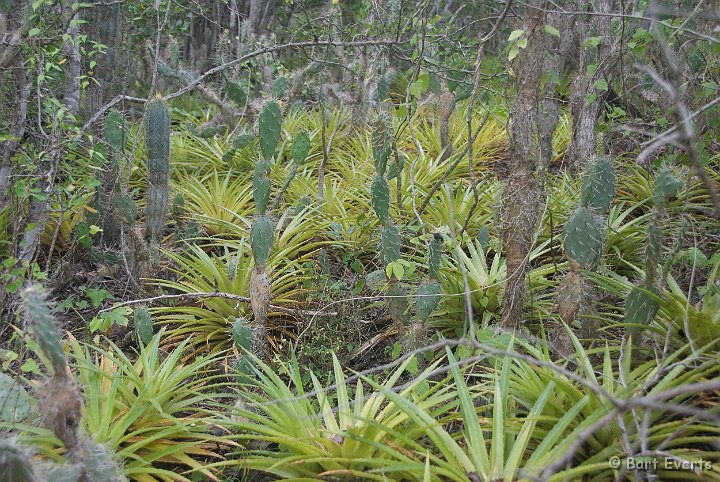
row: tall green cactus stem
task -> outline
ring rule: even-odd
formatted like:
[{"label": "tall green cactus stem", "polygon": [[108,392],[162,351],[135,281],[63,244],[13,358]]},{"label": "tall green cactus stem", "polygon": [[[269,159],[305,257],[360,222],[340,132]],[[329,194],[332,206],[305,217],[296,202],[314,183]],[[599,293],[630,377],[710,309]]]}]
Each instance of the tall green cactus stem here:
[{"label": "tall green cactus stem", "polygon": [[170,146],[170,119],[167,104],[163,99],[157,98],[149,102],[147,108],[147,120],[146,135],[148,162],[148,183],[146,205],[147,238],[152,246],[158,246],[164,228],[168,201],[169,158]]},{"label": "tall green cactus stem", "polygon": [[429,278],[434,279],[438,278],[443,243],[441,234],[435,233],[430,240],[428,248],[428,274]]},{"label": "tall green cactus stem", "polygon": [[258,122],[258,131],[260,138],[260,144],[262,155],[265,160],[271,159],[280,140],[282,119],[280,107],[277,102],[271,101],[265,105],[260,114]]},{"label": "tall green cactus stem", "polygon": [[65,376],[66,368],[66,362],[65,353],[61,341],[61,335],[56,324],[55,318],[47,304],[43,290],[38,286],[34,285],[25,289],[22,293],[22,297],[25,306],[28,323],[32,330],[38,343],[50,362],[55,375],[60,376]]}]

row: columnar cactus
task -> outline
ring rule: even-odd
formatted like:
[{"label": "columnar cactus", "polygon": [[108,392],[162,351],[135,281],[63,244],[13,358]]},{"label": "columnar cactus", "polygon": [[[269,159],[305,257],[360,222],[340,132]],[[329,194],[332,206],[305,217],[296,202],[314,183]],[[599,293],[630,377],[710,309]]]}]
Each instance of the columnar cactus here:
[{"label": "columnar cactus", "polygon": [[170,149],[170,120],[168,108],[166,102],[159,97],[149,102],[147,108],[147,124],[146,131],[148,175],[147,201],[146,208],[147,238],[152,246],[157,247],[164,229],[168,202],[169,155]]},{"label": "columnar cactus", "polygon": [[562,320],[569,324],[576,318],[579,312],[586,305],[586,284],[581,270],[594,270],[600,263],[604,249],[605,227],[605,217],[612,203],[616,186],[616,176],[611,162],[606,157],[601,157],[590,164],[582,179],[581,196],[581,203],[572,213],[566,225],[563,246],[565,254],[569,260],[571,270],[557,288],[558,312]]}]

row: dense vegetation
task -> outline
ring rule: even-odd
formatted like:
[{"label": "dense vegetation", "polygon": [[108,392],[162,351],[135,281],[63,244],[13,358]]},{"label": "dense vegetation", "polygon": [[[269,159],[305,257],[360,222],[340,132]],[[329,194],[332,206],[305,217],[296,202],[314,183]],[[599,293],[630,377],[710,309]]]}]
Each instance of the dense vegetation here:
[{"label": "dense vegetation", "polygon": [[0,481],[56,481],[339,480],[417,481],[614,480],[720,480],[720,114],[720,44],[717,3],[703,0],[552,2],[253,0],[148,1],[0,0]]}]

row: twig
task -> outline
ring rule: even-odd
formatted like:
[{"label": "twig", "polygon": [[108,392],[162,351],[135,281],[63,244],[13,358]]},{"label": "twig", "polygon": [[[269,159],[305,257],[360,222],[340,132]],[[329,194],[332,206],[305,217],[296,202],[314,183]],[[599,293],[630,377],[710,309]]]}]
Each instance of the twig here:
[{"label": "twig", "polygon": [[[153,297],[126,301],[98,311],[100,313],[110,311],[123,306],[130,306],[138,304],[150,304],[159,301],[174,299],[194,300],[210,298],[221,298],[235,300],[239,302],[250,303],[249,297],[218,291],[207,293],[194,293],[172,294],[161,295]],[[332,316],[337,316],[337,312],[331,312],[307,310],[288,308],[271,304],[270,308],[276,311],[288,314],[296,315],[311,316],[323,315]]]}]

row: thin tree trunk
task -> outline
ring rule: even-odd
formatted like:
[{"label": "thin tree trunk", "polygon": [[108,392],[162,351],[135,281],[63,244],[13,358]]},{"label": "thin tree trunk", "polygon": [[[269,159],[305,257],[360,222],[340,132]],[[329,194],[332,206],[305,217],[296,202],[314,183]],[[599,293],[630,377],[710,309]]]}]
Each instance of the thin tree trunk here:
[{"label": "thin tree trunk", "polygon": [[[580,60],[573,86],[573,91],[570,108],[573,119],[573,132],[571,142],[568,148],[567,160],[571,167],[582,168],[595,157],[597,139],[596,134],[597,122],[609,82],[602,88],[602,83],[609,74],[616,53],[611,30],[611,15],[593,15],[586,24],[578,20]],[[615,0],[599,0],[598,7],[598,13],[611,13]],[[587,41],[592,37],[601,37],[600,43],[595,47]],[[581,7],[587,2],[579,2]]]},{"label": "thin tree trunk", "polygon": [[507,328],[517,328],[522,321],[528,268],[528,258],[539,217],[539,209],[541,202],[541,191],[534,176],[540,163],[540,151],[538,142],[537,115],[538,93],[541,73],[544,65],[544,52],[543,25],[545,0],[535,0],[528,3],[524,28],[527,39],[527,47],[519,52],[513,63],[513,68],[517,79],[518,93],[510,114],[509,133],[510,139],[509,176],[503,188],[501,215],[502,239],[507,261],[507,278],[502,307],[502,325]]}]

